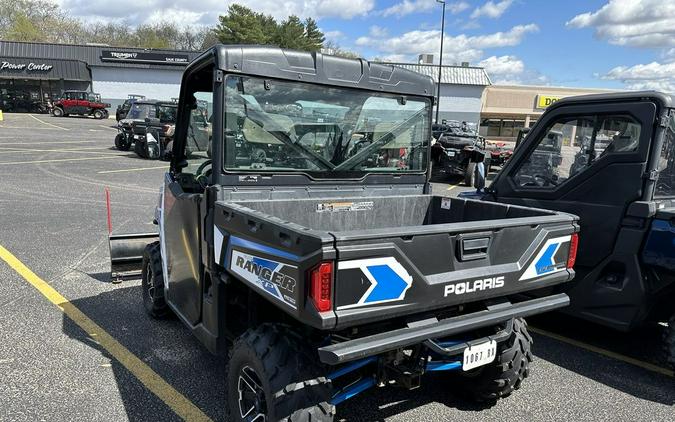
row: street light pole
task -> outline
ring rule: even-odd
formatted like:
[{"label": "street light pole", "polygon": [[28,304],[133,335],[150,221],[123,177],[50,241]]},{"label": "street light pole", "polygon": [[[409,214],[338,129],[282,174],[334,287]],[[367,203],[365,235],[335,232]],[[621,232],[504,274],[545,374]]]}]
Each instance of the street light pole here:
[{"label": "street light pole", "polygon": [[441,81],[442,75],[442,61],[443,49],[444,33],[445,11],[446,3],[442,0],[437,0],[435,1],[442,4],[442,18],[441,39],[439,61],[439,66],[437,88],[437,102],[436,115],[435,120],[437,125],[439,122],[440,100]]}]

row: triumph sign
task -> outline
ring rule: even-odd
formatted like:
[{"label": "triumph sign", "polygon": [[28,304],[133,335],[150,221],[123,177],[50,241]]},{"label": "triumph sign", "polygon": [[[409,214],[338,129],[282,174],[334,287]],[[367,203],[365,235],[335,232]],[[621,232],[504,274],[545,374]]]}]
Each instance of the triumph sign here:
[{"label": "triumph sign", "polygon": [[114,62],[137,63],[159,64],[170,65],[187,65],[189,62],[189,56],[186,54],[180,54],[168,52],[152,51],[154,50],[143,51],[103,50],[102,49],[100,59],[103,61]]}]

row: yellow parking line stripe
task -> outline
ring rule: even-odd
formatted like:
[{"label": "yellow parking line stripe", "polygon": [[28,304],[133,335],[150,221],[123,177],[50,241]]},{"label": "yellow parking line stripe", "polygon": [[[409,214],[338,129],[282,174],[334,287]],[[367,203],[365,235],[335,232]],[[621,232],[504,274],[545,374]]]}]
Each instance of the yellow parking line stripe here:
[{"label": "yellow parking line stripe", "polygon": [[179,416],[185,420],[206,421],[211,420],[207,415],[186,397],[178,391],[146,364],[70,302],[56,290],[27,267],[9,251],[0,245],[0,258],[53,304],[59,308],[65,315],[79,326],[83,331],[96,340],[99,345],[104,349],[133,375],[149,390],[161,400]]},{"label": "yellow parking line stripe", "polygon": [[608,350],[595,346],[573,339],[551,332],[530,326],[529,328],[532,332],[560,341],[613,359],[636,366],[649,371],[671,377],[675,377],[675,372],[657,365],[627,356]]},{"label": "yellow parking line stripe", "polygon": [[66,128],[46,122],[42,120],[31,114],[27,114],[31,117],[37,121],[46,125],[66,131],[68,131],[71,129]]},{"label": "yellow parking line stripe", "polygon": [[[78,161],[98,160],[105,159],[110,159],[115,158],[110,156],[105,156],[103,157],[88,157],[78,158],[60,159],[38,160],[31,161],[9,162],[0,162],[0,166],[7,165],[32,164],[51,163],[63,162]],[[122,156],[116,155],[120,158]]]},{"label": "yellow parking line stripe", "polygon": [[103,171],[99,171],[96,173],[101,174],[115,173],[126,172],[141,171],[145,170],[162,169],[168,169],[168,166],[158,166],[156,167],[132,168],[128,169],[108,170]]},{"label": "yellow parking line stripe", "polygon": [[447,188],[448,191],[453,189],[457,187],[456,185],[452,185]]}]

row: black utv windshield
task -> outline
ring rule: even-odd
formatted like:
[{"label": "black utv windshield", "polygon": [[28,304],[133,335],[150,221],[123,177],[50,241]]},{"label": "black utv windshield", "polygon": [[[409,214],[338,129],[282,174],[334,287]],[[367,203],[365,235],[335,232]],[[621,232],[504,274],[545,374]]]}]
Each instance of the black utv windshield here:
[{"label": "black utv windshield", "polygon": [[424,98],[381,93],[297,82],[289,82],[250,77],[228,76],[225,97],[225,171],[239,171],[301,172],[325,178],[353,177],[370,172],[425,172],[430,125],[429,116],[430,101]]}]

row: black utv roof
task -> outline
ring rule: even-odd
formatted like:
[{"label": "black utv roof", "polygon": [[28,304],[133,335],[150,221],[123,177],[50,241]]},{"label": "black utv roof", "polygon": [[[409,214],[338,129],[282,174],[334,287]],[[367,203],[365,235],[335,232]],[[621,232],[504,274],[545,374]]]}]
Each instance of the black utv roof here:
[{"label": "black utv roof", "polygon": [[215,59],[216,68],[228,73],[252,74],[265,77],[363,89],[408,95],[418,95],[432,97],[435,91],[433,80],[427,76],[388,64],[370,62],[364,59],[351,59],[317,53],[303,52],[268,46],[234,45],[216,45],[203,53],[188,66],[188,70],[202,65]]},{"label": "black utv roof", "polygon": [[143,105],[142,104],[158,105],[172,107],[178,107],[178,103],[172,101],[162,100],[144,99],[135,100],[133,104]]},{"label": "black utv roof", "polygon": [[675,103],[672,95],[656,91],[626,91],[622,92],[616,92],[596,94],[591,94],[567,97],[560,99],[550,106],[549,109],[554,109],[559,106],[578,103],[606,102],[619,101],[638,101],[648,99],[656,101],[664,108],[669,108],[674,107]]}]

